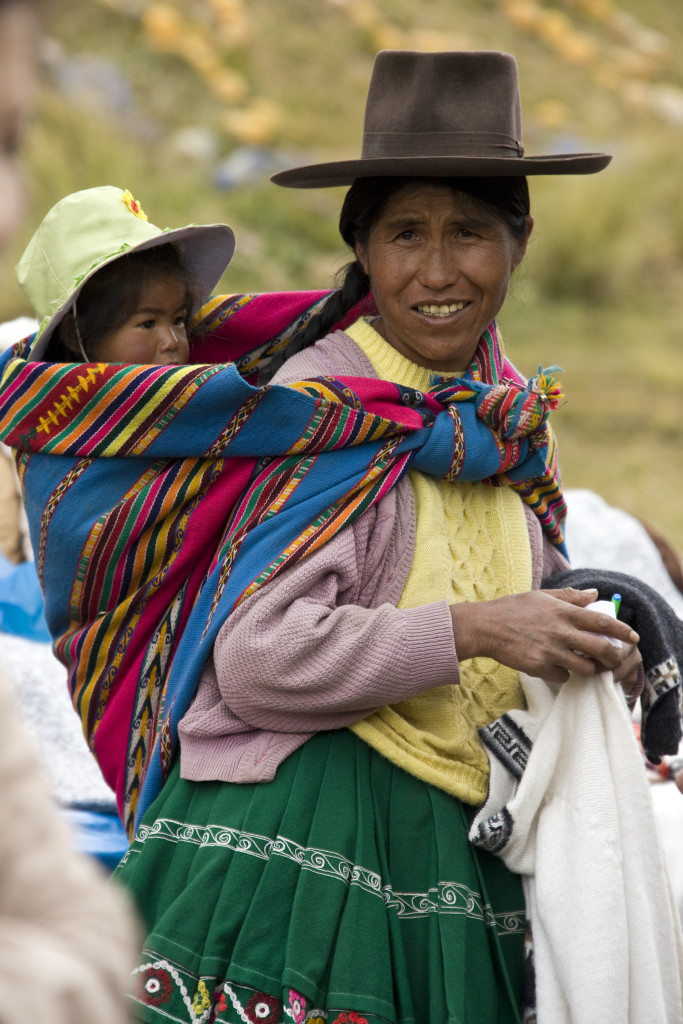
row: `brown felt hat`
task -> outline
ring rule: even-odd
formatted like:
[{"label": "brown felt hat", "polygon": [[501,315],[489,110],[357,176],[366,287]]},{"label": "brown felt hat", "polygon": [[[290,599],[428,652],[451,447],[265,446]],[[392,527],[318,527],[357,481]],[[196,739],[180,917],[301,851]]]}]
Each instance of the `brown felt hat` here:
[{"label": "brown felt hat", "polygon": [[441,177],[509,176],[543,174],[585,174],[600,171],[612,160],[608,154],[583,153],[525,156],[521,138],[521,117],[517,63],[512,55],[496,51],[424,52],[383,50],[377,54],[373,69],[366,107],[361,158],[298,167],[273,174],[271,180],[281,186],[302,188],[349,185],[358,177],[394,176]]}]

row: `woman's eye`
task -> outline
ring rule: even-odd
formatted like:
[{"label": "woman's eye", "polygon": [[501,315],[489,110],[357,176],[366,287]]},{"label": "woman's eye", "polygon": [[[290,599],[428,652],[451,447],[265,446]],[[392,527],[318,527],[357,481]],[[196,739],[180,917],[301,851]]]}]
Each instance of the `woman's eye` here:
[{"label": "woman's eye", "polygon": [[404,241],[409,241],[416,237],[415,232],[411,229],[407,229],[398,234],[398,239]]}]

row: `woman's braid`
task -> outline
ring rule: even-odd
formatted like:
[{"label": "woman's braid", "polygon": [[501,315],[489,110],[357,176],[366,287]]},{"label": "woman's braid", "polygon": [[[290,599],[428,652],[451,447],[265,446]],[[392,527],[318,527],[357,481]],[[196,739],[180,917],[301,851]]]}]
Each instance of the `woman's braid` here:
[{"label": "woman's braid", "polygon": [[[350,311],[367,296],[370,290],[370,281],[359,262],[356,258],[344,267],[338,277],[339,287],[331,293],[319,312],[293,334],[286,347],[274,355],[264,373],[269,381],[277,370],[294,354],[308,347],[329,333],[334,326],[344,320]],[[267,383],[261,377],[259,383]]]}]

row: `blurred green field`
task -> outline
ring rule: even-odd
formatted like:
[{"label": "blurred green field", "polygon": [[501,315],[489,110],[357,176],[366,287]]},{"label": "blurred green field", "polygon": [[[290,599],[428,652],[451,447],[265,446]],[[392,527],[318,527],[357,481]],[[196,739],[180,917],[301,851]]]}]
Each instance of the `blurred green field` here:
[{"label": "blurred green field", "polygon": [[[566,402],[555,416],[566,486],[594,488],[606,499],[648,520],[683,549],[683,163],[681,141],[683,133],[683,5],[677,0],[458,0],[354,0],[167,0],[166,4],[139,0],[60,1],[51,11],[41,93],[25,151],[30,203],[25,229],[0,272],[0,320],[29,312],[11,269],[36,224],[54,201],[72,190],[107,183],[130,188],[155,223],[168,226],[226,220],[237,231],[237,255],[222,284],[225,291],[326,287],[346,257],[335,226],[342,190],[305,191],[277,189],[265,173],[229,192],[216,187],[211,176],[217,162],[248,144],[289,156],[291,164],[358,154],[365,96],[374,54],[380,47],[505,49],[519,59],[527,153],[595,149],[615,154],[607,171],[587,178],[531,179],[536,228],[500,320],[508,352],[523,371],[532,374],[540,363],[562,365]],[[99,79],[70,93],[66,73],[95,59],[122,76],[129,94],[117,108]],[[194,151],[177,134],[200,129]]]}]

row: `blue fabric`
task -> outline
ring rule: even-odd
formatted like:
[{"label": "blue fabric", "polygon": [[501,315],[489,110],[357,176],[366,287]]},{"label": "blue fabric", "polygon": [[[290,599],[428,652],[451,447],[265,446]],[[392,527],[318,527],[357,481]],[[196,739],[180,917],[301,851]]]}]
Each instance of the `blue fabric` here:
[{"label": "blue fabric", "polygon": [[60,808],[59,814],[73,829],[75,846],[81,852],[95,857],[111,872],[118,864],[128,848],[128,838],[116,812],[108,813],[76,808]]},{"label": "blue fabric", "polygon": [[47,643],[51,642],[51,638],[44,615],[44,603],[34,563],[26,562],[16,565],[12,563],[0,553],[0,631]]}]

